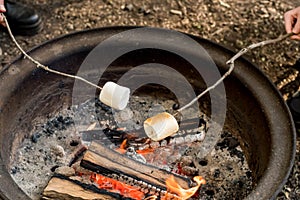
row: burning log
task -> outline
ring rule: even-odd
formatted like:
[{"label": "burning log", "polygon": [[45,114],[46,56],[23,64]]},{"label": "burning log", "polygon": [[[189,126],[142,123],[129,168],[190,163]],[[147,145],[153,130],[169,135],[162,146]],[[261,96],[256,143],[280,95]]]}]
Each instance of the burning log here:
[{"label": "burning log", "polygon": [[132,186],[101,175],[94,173],[90,173],[89,179],[94,183],[83,181],[80,177],[82,176],[75,176],[67,177],[63,175],[59,174],[54,175],[49,182],[42,195],[42,200],[56,200],[60,199],[69,200],[73,199],[84,200],[111,200],[115,199],[122,200],[159,200],[157,199],[166,200],[172,199],[175,200],[184,200],[188,199],[195,194],[201,185],[205,184],[205,180],[201,176],[194,177],[194,181],[195,181],[197,185],[191,188],[187,189],[182,188],[179,184],[175,181],[174,176],[169,177],[166,182],[167,191],[161,192],[158,197],[157,194],[149,196],[150,195],[145,194],[145,190],[142,189],[137,186]]},{"label": "burning log", "polygon": [[114,200],[119,199],[128,200],[132,200],[131,198],[123,197],[119,194],[118,193],[108,192],[107,190],[101,189],[100,189],[94,185],[91,185],[85,184],[77,180],[74,180],[70,178],[66,177],[62,175],[56,175],[51,178],[51,179],[46,187],[43,192],[42,197],[43,200],[56,200],[58,199],[71,200],[75,199],[80,200]]},{"label": "burning log", "polygon": [[130,184],[139,185],[143,187],[151,188],[156,191],[167,190],[165,182],[169,177],[173,175],[176,182],[184,188],[189,188],[192,184],[191,180],[185,177],[178,175],[172,173],[162,169],[135,161],[127,157],[107,148],[96,142],[92,142],[88,150],[85,154],[81,162],[81,166],[92,171],[109,176],[112,175],[116,175],[116,177],[128,177],[129,182],[133,182]]},{"label": "burning log", "polygon": [[[131,200],[152,199],[182,199],[181,196],[193,195],[200,186],[199,181],[195,179],[194,187],[190,188],[192,184],[191,180],[189,179],[155,167],[144,164],[129,158],[95,142],[93,142],[83,157],[80,164],[80,165],[86,169],[75,167],[66,167],[74,170],[74,172],[67,176],[65,173],[55,174],[49,182],[42,195],[42,199],[46,200],[55,199],[66,199],[64,200],[75,199],[83,200],[90,199],[104,200],[117,199]],[[65,168],[62,172],[66,171]]]},{"label": "burning log", "polygon": [[[127,152],[130,147],[125,143],[128,140],[137,145],[148,144],[149,139],[145,138],[140,138],[141,130],[129,133],[118,129],[114,130],[108,129],[102,131],[108,136],[105,141],[99,140],[100,143],[93,141],[87,150],[86,146],[79,147],[71,161],[70,168],[75,169],[76,173],[68,177],[64,173],[54,175],[47,186],[44,190],[42,199],[46,200],[53,199],[77,199],[81,200],[88,199],[124,199],[128,200],[133,199],[137,200],[144,199],[182,199],[192,188],[196,191],[200,184],[197,181],[193,182],[190,179],[144,163],[134,160],[111,149],[102,144],[108,142],[107,139],[118,143],[122,141],[120,148]],[[194,137],[194,134],[199,135],[198,131],[199,125],[194,125],[200,121],[189,120],[181,124],[184,129],[177,137],[168,139],[169,144],[178,142],[183,137]],[[78,168],[74,168],[73,163],[80,158],[81,160],[80,164],[84,169],[77,171]],[[89,135],[97,136],[98,131],[92,130],[85,133]],[[143,150],[136,150],[137,153]],[[91,140],[96,139],[92,136]],[[193,193],[189,192],[190,196]]]}]

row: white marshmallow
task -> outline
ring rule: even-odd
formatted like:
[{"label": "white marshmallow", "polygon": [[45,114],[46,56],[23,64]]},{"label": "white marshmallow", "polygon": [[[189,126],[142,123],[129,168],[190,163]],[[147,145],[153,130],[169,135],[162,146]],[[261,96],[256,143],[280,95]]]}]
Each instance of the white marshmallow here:
[{"label": "white marshmallow", "polygon": [[179,127],[176,119],[170,114],[166,112],[162,112],[164,113],[160,113],[144,121],[144,129],[148,137],[154,141],[159,141],[167,137],[172,135],[178,131]]},{"label": "white marshmallow", "polygon": [[126,87],[121,86],[113,82],[106,82],[101,91],[99,97],[101,102],[115,109],[122,110],[127,106],[129,99],[130,93],[130,89]]}]

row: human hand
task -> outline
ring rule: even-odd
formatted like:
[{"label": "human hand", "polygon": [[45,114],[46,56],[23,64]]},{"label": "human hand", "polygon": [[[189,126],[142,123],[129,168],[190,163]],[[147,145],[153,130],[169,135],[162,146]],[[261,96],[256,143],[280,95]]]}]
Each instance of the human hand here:
[{"label": "human hand", "polygon": [[[6,10],[4,4],[4,0],[0,0],[0,13],[6,12]],[[0,14],[0,24],[5,25],[5,21],[4,23],[3,18]]]},{"label": "human hand", "polygon": [[[284,15],[285,27],[287,33],[289,33],[293,32],[295,34],[299,34],[300,32],[300,6],[298,7],[286,12]],[[291,36],[291,40],[292,39],[300,40],[300,35],[295,35]]]}]

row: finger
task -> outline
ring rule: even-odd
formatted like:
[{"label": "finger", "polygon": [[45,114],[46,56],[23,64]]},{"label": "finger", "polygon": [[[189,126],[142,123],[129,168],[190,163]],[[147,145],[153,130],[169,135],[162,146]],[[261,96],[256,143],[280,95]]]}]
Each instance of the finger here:
[{"label": "finger", "polygon": [[294,35],[290,37],[292,38],[290,39],[296,40],[300,40],[300,35]]},{"label": "finger", "polygon": [[4,26],[5,28],[6,26],[6,24],[3,20],[2,22],[0,18],[0,25]]},{"label": "finger", "polygon": [[300,33],[300,14],[297,18],[296,24],[293,26],[292,32],[296,34]]},{"label": "finger", "polygon": [[0,15],[0,25],[3,25],[4,21],[4,20],[1,14]]},{"label": "finger", "polygon": [[6,12],[5,6],[4,5],[4,0],[0,0],[0,12]]},{"label": "finger", "polygon": [[284,18],[285,24],[285,28],[287,33],[291,33],[292,31],[292,30],[294,19],[293,14],[292,16],[291,12],[287,12],[286,14],[285,12]]}]

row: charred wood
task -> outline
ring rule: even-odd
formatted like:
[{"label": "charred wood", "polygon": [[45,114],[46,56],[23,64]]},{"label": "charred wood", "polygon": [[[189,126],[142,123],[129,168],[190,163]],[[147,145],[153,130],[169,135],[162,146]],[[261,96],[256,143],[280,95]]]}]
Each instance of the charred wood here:
[{"label": "charred wood", "polygon": [[96,142],[92,142],[91,145],[85,154],[81,162],[81,166],[97,173],[104,174],[115,174],[121,176],[125,176],[129,177],[142,185],[146,185],[149,187],[154,187],[160,190],[166,190],[165,182],[167,178],[173,175],[175,179],[181,186],[185,188],[189,188],[192,184],[191,180],[187,178],[150,165],[144,164],[140,162],[133,160],[110,149]]},{"label": "charred wood", "polygon": [[[129,142],[133,142],[137,144],[142,144],[148,141],[147,138],[140,137],[146,135],[143,128],[133,131],[126,131],[115,129],[106,128],[102,130],[95,130],[83,131],[81,132],[82,136],[82,140],[87,142],[91,142],[95,140],[98,140],[105,144],[107,144],[110,142],[117,144],[120,144],[125,138]],[[191,119],[188,119],[180,122],[180,129],[174,137],[170,137],[166,138],[165,142],[168,143],[170,142],[178,144],[186,142],[190,142],[199,141],[203,140],[203,136],[205,131],[207,131],[207,122],[202,118],[195,118]]]}]

